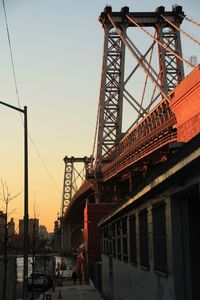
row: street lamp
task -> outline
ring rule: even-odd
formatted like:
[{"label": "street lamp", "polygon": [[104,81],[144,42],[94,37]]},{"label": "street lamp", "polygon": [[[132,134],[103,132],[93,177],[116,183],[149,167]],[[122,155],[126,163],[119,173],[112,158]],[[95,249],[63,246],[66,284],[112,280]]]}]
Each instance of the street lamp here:
[{"label": "street lamp", "polygon": [[28,217],[28,167],[28,140],[27,119],[27,108],[28,107],[24,106],[24,109],[19,108],[11,105],[4,102],[0,101],[0,105],[1,104],[15,110],[24,114],[24,262],[23,283],[23,299],[26,300],[28,299]]}]

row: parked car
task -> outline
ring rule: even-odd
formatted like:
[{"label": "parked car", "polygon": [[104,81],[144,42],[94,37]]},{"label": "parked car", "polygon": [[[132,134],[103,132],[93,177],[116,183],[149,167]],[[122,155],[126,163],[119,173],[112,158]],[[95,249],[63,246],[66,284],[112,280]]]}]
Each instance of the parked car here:
[{"label": "parked car", "polygon": [[71,279],[72,277],[72,273],[75,266],[73,265],[67,265],[66,267],[62,269],[61,267],[61,274],[62,278],[67,279]]},{"label": "parked car", "polygon": [[42,273],[35,273],[31,274],[28,278],[28,288],[29,290],[34,289],[43,289],[41,290],[45,289],[45,291],[48,287],[49,283],[49,281],[46,275]]},{"label": "parked car", "polygon": [[66,257],[61,257],[60,260],[60,262],[57,262],[57,266],[56,273],[57,275],[59,271],[59,273],[63,279],[71,279],[72,277],[72,273],[74,268],[76,264],[75,260],[74,258]]}]

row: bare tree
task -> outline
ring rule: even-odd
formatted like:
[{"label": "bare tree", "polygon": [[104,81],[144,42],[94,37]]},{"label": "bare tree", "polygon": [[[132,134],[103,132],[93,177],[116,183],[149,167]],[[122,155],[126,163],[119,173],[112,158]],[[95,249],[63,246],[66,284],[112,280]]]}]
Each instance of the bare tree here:
[{"label": "bare tree", "polygon": [[8,217],[13,213],[15,209],[9,213],[9,205],[12,200],[18,197],[20,193],[17,194],[13,196],[10,195],[7,184],[1,179],[2,191],[2,192],[0,195],[0,199],[4,204],[4,208],[3,213],[1,217],[2,218],[3,238],[3,252],[4,260],[3,258],[4,264],[4,269],[3,288],[3,296],[2,300],[6,300],[6,290],[7,274],[8,254],[8,241],[10,237],[8,234]]}]

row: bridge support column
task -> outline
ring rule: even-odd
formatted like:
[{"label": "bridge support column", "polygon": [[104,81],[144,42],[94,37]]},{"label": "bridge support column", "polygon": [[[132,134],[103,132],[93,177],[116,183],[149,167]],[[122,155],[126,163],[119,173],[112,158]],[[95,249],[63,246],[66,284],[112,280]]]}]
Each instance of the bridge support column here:
[{"label": "bridge support column", "polygon": [[[159,45],[158,44],[158,49],[160,69],[161,85],[163,90],[166,94],[172,90],[182,81],[184,77],[184,73],[183,62],[175,57],[172,53],[167,50]],[[181,32],[175,29],[170,25],[163,19],[159,19],[161,20],[154,25],[156,25],[158,40],[165,46],[169,48],[182,58],[182,51],[180,33]],[[173,23],[176,27],[180,27],[182,21],[182,17],[178,16],[183,14],[181,7],[175,7],[173,10],[174,14],[173,19]],[[164,12],[164,7],[160,7],[156,10],[162,15]]]},{"label": "bridge support column", "polygon": [[[125,46],[123,42],[120,37],[119,33],[113,28],[108,18],[100,19],[104,30],[104,46],[103,57],[102,72],[100,92],[99,122],[98,137],[97,159],[98,163],[98,168],[99,176],[101,173],[101,163],[112,148],[120,139],[122,135],[122,118],[123,102],[124,80],[125,56]],[[126,22],[120,24],[120,29],[124,36],[126,33]],[[110,7],[105,7],[105,13],[110,13],[112,12]]]},{"label": "bridge support column", "polygon": [[68,223],[64,223],[61,228],[61,252],[64,254],[66,254],[70,252],[71,250],[71,225]]}]

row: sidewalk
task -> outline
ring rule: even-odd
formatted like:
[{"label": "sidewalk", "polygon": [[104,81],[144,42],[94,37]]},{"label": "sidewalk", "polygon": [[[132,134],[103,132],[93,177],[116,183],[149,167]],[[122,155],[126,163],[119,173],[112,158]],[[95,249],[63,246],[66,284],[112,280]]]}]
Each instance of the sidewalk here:
[{"label": "sidewalk", "polygon": [[[45,299],[46,300],[53,300],[57,299],[70,300],[103,300],[102,296],[99,293],[93,286],[85,284],[79,285],[80,284],[73,285],[72,281],[64,281],[62,287],[56,287],[54,292],[53,293],[51,289],[45,293],[44,299],[42,294],[38,299],[41,300]],[[47,295],[51,295],[51,297],[49,296]]]}]

